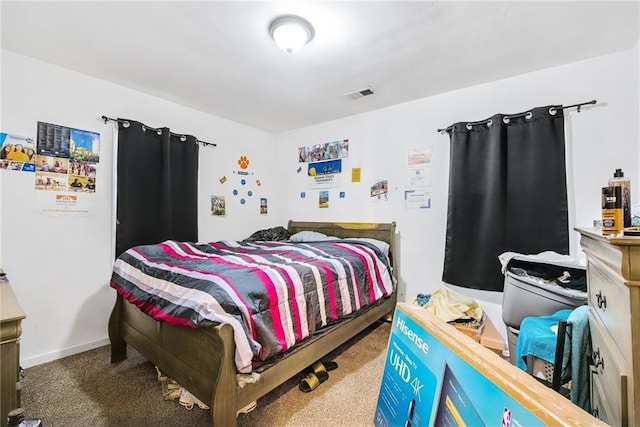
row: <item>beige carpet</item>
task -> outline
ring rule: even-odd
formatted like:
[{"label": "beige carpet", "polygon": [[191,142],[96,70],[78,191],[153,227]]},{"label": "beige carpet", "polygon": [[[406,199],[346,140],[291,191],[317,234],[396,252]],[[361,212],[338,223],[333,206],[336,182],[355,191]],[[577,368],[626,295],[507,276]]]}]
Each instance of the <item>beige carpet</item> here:
[{"label": "beige carpet", "polygon": [[[92,426],[210,426],[212,422],[209,410],[202,410],[196,406],[188,411],[176,401],[165,401],[154,367],[130,347],[126,361],[115,364],[109,364],[109,346],[100,348],[45,364],[26,369],[22,393],[22,404],[28,418],[41,418],[45,427]],[[367,330],[328,356],[339,364],[338,370],[332,371],[328,380],[311,393],[303,393],[297,388],[302,374],[291,379],[258,401],[257,410],[238,416],[238,426],[372,426],[385,359],[390,323],[380,323]]]}]

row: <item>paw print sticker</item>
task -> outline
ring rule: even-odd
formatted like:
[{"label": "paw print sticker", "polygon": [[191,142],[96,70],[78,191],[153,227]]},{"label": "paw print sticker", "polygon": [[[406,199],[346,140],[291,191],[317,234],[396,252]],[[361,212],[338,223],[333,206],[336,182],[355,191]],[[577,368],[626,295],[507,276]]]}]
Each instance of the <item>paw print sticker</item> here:
[{"label": "paw print sticker", "polygon": [[242,170],[247,169],[247,168],[249,165],[249,159],[245,156],[241,156],[238,161],[238,164]]}]

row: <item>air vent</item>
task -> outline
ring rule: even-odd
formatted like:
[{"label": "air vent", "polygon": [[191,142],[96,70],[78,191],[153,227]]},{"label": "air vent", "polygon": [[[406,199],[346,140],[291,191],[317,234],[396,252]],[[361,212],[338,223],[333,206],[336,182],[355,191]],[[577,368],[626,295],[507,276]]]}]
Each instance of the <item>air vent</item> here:
[{"label": "air vent", "polygon": [[344,94],[349,98],[355,100],[368,96],[372,95],[375,93],[370,87],[366,87],[366,88],[361,89],[348,93]]}]

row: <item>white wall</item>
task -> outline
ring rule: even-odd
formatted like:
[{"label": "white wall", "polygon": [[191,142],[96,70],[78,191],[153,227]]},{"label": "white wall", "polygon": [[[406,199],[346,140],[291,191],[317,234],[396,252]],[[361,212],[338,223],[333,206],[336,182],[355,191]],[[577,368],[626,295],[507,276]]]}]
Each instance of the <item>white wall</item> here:
[{"label": "white wall", "polygon": [[[435,130],[457,121],[483,119],[497,112],[511,113],[546,104],[571,104],[597,98],[599,105],[579,113],[567,111],[566,125],[571,226],[589,226],[600,214],[600,190],[615,168],[622,168],[632,181],[632,200],[640,200],[638,97],[638,46],[633,50],[448,93],[281,134],[275,136],[148,95],[2,50],[2,89],[1,131],[35,137],[37,120],[100,132],[102,144],[95,212],[90,217],[56,218],[35,213],[33,174],[4,172],[0,178],[0,251],[2,264],[29,318],[23,322],[22,365],[27,367],[107,343],[107,321],[115,295],[108,285],[111,270],[112,154],[112,124],[103,124],[100,115],[136,119],[152,126],[169,126],[174,131],[194,134],[201,140],[218,143],[218,149],[202,148],[200,162],[200,240],[241,239],[257,229],[286,224],[286,220],[396,221],[398,225],[400,288],[403,300],[410,300],[419,292],[429,292],[440,286],[445,238],[449,139]],[[344,165],[342,188],[332,190],[329,209],[318,209],[317,190],[309,190],[304,173],[297,173],[297,147],[349,138],[351,155]],[[426,145],[434,150],[431,171],[432,209],[418,211],[405,209],[403,199],[407,148]],[[249,179],[255,195],[242,207],[232,189],[247,190],[239,185],[237,158],[246,154],[251,162]],[[501,294],[464,291],[482,302],[497,326],[501,326]],[[367,195],[370,181],[380,178],[390,179],[390,202],[371,204]],[[208,210],[210,194],[227,196],[227,217],[211,217]],[[269,216],[257,215],[258,197],[269,197]],[[350,183],[350,167],[362,167],[362,183]],[[575,232],[571,244],[572,254],[579,252]],[[338,199],[338,191],[346,191],[346,199]],[[299,197],[301,191],[308,193],[304,200]]]},{"label": "white wall", "polygon": [[[596,99],[598,104],[579,113],[575,109],[566,111],[565,131],[567,147],[570,226],[592,226],[592,220],[600,217],[600,191],[616,168],[622,168],[632,183],[632,200],[640,201],[639,144],[638,46],[632,50],[451,92],[347,118],[278,134],[278,151],[284,165],[280,170],[286,200],[285,211],[293,218],[301,220],[396,221],[400,245],[400,289],[403,300],[412,300],[418,292],[428,293],[441,286],[446,227],[449,163],[449,137],[435,131],[458,121],[475,121],[487,118],[496,113],[518,113],[533,107],[555,104],[569,105]],[[297,173],[297,147],[349,138],[350,144],[349,158],[343,166],[342,187],[330,190],[330,207],[319,210],[317,190],[309,190],[304,172]],[[431,178],[432,208],[427,210],[409,210],[404,208],[403,191],[405,184],[407,149],[417,146],[433,147]],[[504,329],[501,317],[502,293],[482,292],[457,289],[481,301],[496,325]],[[371,180],[387,177],[390,188],[389,203],[376,204],[370,201],[367,193]],[[362,183],[350,183],[350,167],[362,167]],[[580,253],[577,233],[572,232],[571,253],[575,255]],[[338,199],[338,191],[346,191],[346,199]],[[306,199],[299,198],[300,191],[307,191]],[[354,102],[368,102],[365,98]]]},{"label": "white wall", "polygon": [[[204,141],[218,143],[218,148],[201,147],[200,164],[199,237],[201,241],[244,238],[257,229],[281,224],[275,196],[270,201],[270,216],[260,217],[257,199],[262,195],[270,196],[276,189],[269,178],[275,159],[273,135],[97,79],[3,50],[2,59],[2,131],[35,138],[37,120],[101,133],[100,160],[95,197],[95,210],[87,217],[50,217],[35,212],[34,205],[34,174],[2,171],[0,221],[2,264],[27,315],[23,325],[21,352],[22,365],[26,367],[108,343],[106,325],[116,294],[108,285],[112,263],[112,196],[113,123],[105,124],[100,120],[101,115],[138,120],[153,127],[168,126],[175,132],[192,134]],[[250,169],[263,184],[245,207],[231,197],[234,173],[240,155],[250,156]],[[227,201],[227,217],[210,217],[210,194],[226,195]],[[228,176],[227,184],[219,184],[221,176]]]}]

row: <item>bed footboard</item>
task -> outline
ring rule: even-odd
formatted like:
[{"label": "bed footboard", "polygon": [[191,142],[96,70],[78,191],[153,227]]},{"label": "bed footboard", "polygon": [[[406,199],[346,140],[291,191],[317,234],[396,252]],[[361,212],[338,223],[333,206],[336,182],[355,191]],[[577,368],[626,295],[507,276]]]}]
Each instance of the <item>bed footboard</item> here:
[{"label": "bed footboard", "polygon": [[[210,406],[215,425],[235,425],[237,401],[234,354],[235,350],[232,327],[228,325],[220,325],[209,328],[190,328],[170,325],[166,323],[156,321],[118,295],[109,322],[109,335],[111,342],[111,363],[126,359],[126,345],[129,344],[164,373],[179,383],[195,396]],[[216,392],[219,388],[223,392]]]},{"label": "bed footboard", "polygon": [[130,345],[156,366],[203,402],[209,402],[214,426],[235,426],[237,411],[277,387],[394,310],[396,302],[395,294],[364,313],[329,330],[309,340],[280,360],[263,371],[258,382],[239,388],[236,381],[236,369],[234,359],[235,348],[232,326],[226,325],[196,329],[170,325],[156,321],[118,295],[109,322],[109,335],[111,342],[111,363],[126,359],[126,345]]}]

